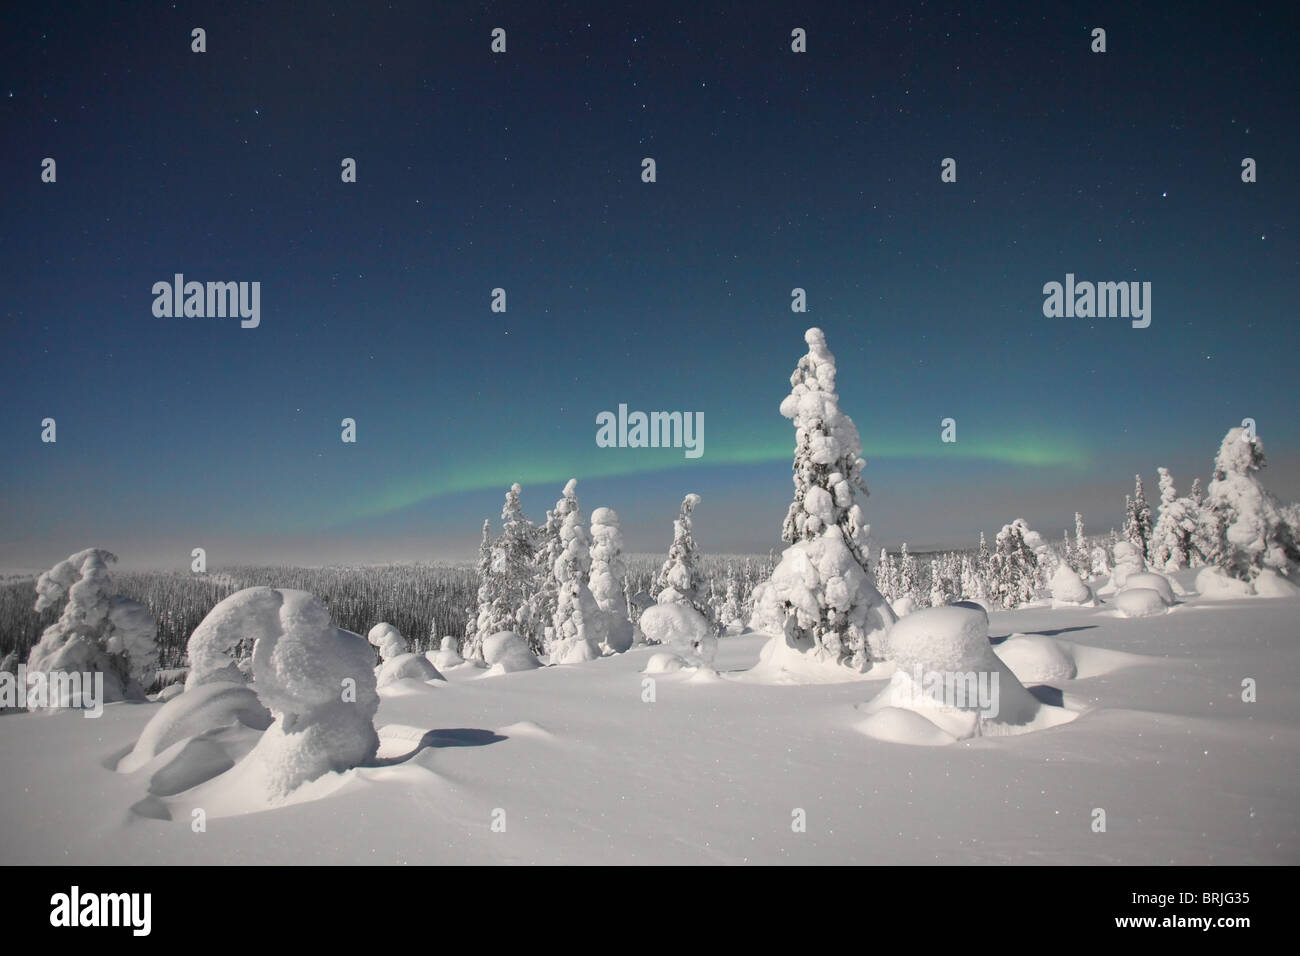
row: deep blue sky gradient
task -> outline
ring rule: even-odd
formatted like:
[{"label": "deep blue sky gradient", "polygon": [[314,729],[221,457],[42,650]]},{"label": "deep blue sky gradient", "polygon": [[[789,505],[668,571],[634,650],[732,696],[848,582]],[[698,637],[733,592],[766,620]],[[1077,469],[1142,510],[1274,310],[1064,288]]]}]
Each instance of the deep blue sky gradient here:
[{"label": "deep blue sky gradient", "polygon": [[[1115,526],[1137,470],[1154,504],[1156,465],[1205,480],[1223,432],[1253,416],[1272,462],[1265,481],[1286,501],[1300,496],[1300,428],[1296,424],[1297,106],[1294,5],[1070,4],[720,4],[503,3],[223,4],[47,4],[5,8],[0,63],[0,264],[4,280],[0,434],[0,567],[42,567],[85,545],[112,547],[128,562],[188,568],[190,547],[206,546],[212,564],[269,559],[307,563],[471,556],[510,479],[524,481],[526,510],[539,521],[573,474],[584,508],[616,507],[633,551],[666,548],[681,495],[699,492],[698,540],[710,552],[764,551],[779,544],[794,430],[776,411],[809,325],[822,326],[839,361],[841,403],[863,433],[876,544],[965,545],[1018,515],[1054,538],[1080,509],[1092,531]],[[595,448],[594,415],[618,406],[705,412],[705,455]],[[1043,317],[1041,286],[1069,272],[1082,279],[1151,281],[1153,324]],[[262,326],[244,331],[234,319],[154,318],[150,287],[180,271],[193,280],[260,280]],[[958,445],[938,442],[942,417],[958,420]],[[808,29],[809,53],[788,52],[792,27]],[[1089,52],[1091,27],[1107,28],[1109,53]],[[341,157],[358,159],[358,183],[339,182]],[[790,313],[793,286],[808,289],[808,315]],[[38,181],[43,156],[57,158],[58,184]],[[208,53],[189,52],[191,27],[207,28]],[[1241,157],[1259,161],[1259,183],[1240,182]],[[489,312],[490,289],[507,288],[509,312]],[[341,418],[358,420],[358,444],[339,442]],[[508,53],[490,54],[489,31],[508,30]],[[957,158],[958,183],[940,183],[939,161]],[[58,420],[58,444],[39,442],[43,417]],[[641,157],[657,159],[658,183],[640,182]]]}]

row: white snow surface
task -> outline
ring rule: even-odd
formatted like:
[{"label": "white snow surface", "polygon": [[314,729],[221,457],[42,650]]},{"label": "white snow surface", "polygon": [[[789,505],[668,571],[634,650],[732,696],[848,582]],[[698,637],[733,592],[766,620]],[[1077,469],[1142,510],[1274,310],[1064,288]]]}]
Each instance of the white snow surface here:
[{"label": "white snow surface", "polygon": [[[897,707],[877,714],[874,737],[858,732],[866,702],[887,688],[890,669],[878,665],[848,682],[778,686],[744,678],[771,635],[751,634],[721,639],[713,680],[690,668],[656,676],[656,703],[642,701],[643,670],[660,648],[641,647],[582,665],[533,669],[486,681],[473,665],[449,669],[445,685],[378,700],[379,751],[362,766],[326,774],[275,803],[253,800],[257,779],[240,755],[267,736],[240,724],[178,741],[135,772],[113,770],[165,705],[114,702],[94,721],[75,711],[0,716],[1,864],[134,864],[168,865],[383,864],[704,864],[1298,864],[1300,856],[1300,694],[1262,692],[1254,704],[1241,701],[1241,675],[1266,675],[1277,688],[1300,686],[1300,654],[1296,654],[1297,599],[1188,597],[1173,613],[1124,621],[1108,606],[990,612],[992,640],[1016,633],[1042,648],[1049,639],[1076,664],[1077,676],[1030,689],[1043,700],[1056,693],[1074,720],[1031,733],[957,740],[925,716]],[[208,809],[209,834],[191,832],[191,811]],[[1092,807],[1108,809],[1107,834],[1090,830]],[[808,810],[807,833],[790,831],[793,807]],[[492,832],[494,808],[508,811],[508,831]],[[236,765],[191,788],[184,785],[233,760]],[[373,653],[362,638],[356,640],[369,673]]]}]

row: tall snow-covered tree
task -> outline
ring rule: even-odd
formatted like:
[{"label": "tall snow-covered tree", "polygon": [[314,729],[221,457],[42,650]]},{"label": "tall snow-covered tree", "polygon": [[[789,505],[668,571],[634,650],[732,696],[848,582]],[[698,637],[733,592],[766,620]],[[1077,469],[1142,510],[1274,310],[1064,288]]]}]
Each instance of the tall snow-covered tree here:
[{"label": "tall snow-covered tree", "polygon": [[561,530],[568,508],[567,497],[563,496],[557,501],[555,509],[547,512],[544,525],[537,530],[533,564],[533,586],[527,614],[532,623],[532,628],[528,636],[529,648],[536,654],[543,654],[553,636],[553,622],[558,602],[559,583],[555,575],[555,563],[562,553]]},{"label": "tall snow-covered tree", "polygon": [[[141,603],[116,594],[107,565],[118,561],[115,555],[105,549],[91,548],[75,553],[37,577],[35,610],[40,612],[56,606],[61,600],[68,600],[58,620],[45,629],[39,642],[32,647],[27,662],[28,672],[104,673],[104,701],[114,701],[143,696],[142,688],[151,681],[158,665],[157,623]],[[88,701],[47,700],[49,706],[77,706]]]},{"label": "tall snow-covered tree", "polygon": [[564,497],[557,504],[557,512],[564,514],[559,536],[561,550],[554,564],[554,575],[558,584],[557,603],[553,621],[553,638],[549,650],[552,663],[577,663],[597,658],[601,655],[600,646],[606,639],[605,620],[588,585],[591,566],[589,535],[583,521],[576,494],[576,479],[571,479],[564,488]]},{"label": "tall snow-covered tree", "polygon": [[1295,564],[1300,562],[1300,544],[1273,496],[1263,487],[1258,474],[1266,465],[1262,441],[1257,435],[1252,440],[1242,427],[1230,429],[1223,440],[1214,464],[1214,471],[1201,512],[1196,538],[1208,563],[1216,564],[1234,577],[1252,582],[1264,568],[1272,568],[1284,574],[1293,573]]},{"label": "tall snow-covered tree", "polygon": [[591,554],[590,589],[599,608],[606,616],[606,645],[612,652],[621,653],[631,646],[633,639],[633,626],[630,619],[625,597],[626,567],[623,556],[623,545],[617,512],[609,508],[597,508],[591,514]]},{"label": "tall snow-covered tree", "polygon": [[869,528],[855,494],[867,495],[859,433],[851,419],[841,411],[836,390],[836,364],[820,328],[809,328],[804,337],[809,349],[790,377],[791,393],[781,402],[780,411],[796,428],[793,468],[794,497],[782,527],[783,538],[789,545],[755,603],[755,628],[781,634],[787,647],[811,651],[820,658],[862,669],[885,654],[884,637],[895,619],[892,611],[873,583],[869,565]]},{"label": "tall snow-covered tree", "polygon": [[1135,489],[1133,497],[1126,500],[1126,512],[1125,537],[1143,556],[1145,560],[1150,560],[1150,544],[1152,533],[1152,521],[1151,510],[1145,499],[1141,475],[1135,475]]},{"label": "tall snow-covered tree", "polygon": [[692,515],[701,500],[700,495],[691,493],[685,496],[674,524],[674,536],[666,559],[660,569],[653,588],[652,593],[658,603],[677,603],[686,604],[698,611],[708,620],[712,621],[714,615],[702,590],[703,583],[693,531]]}]

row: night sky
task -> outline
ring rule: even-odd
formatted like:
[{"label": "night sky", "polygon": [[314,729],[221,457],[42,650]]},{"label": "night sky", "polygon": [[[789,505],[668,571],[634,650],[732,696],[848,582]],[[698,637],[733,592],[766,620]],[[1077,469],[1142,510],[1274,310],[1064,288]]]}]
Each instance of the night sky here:
[{"label": "night sky", "polygon": [[[1283,501],[1300,497],[1300,430],[1295,413],[1298,150],[1294,4],[1068,4],[644,3],[10,3],[0,17],[0,274],[4,278],[0,435],[0,568],[41,568],[84,546],[110,547],[127,563],[188,568],[190,548],[205,546],[210,564],[262,561],[310,563],[471,557],[509,482],[521,481],[528,515],[540,521],[573,475],[584,509],[617,508],[630,551],[666,550],[680,497],[698,492],[697,539],[706,552],[764,552],[780,543],[795,432],[777,411],[810,325],[822,327],[838,360],[841,405],[862,432],[875,545],[966,546],[1018,515],[1052,539],[1082,510],[1090,532],[1116,527],[1137,470],[1155,504],[1156,465],[1170,466],[1181,493],[1209,467],[1226,429],[1254,417],[1271,462],[1264,481]],[[155,318],[151,286],[179,272],[188,280],[261,282],[261,326],[243,330],[237,318]],[[705,452],[597,448],[595,415],[618,408],[704,412]],[[1152,282],[1151,327],[1135,330],[1126,319],[1045,318],[1042,285],[1078,280]],[[808,313],[791,313],[791,288],[807,289]],[[956,418],[958,442],[940,442],[940,419]],[[1090,52],[1092,28],[1107,29],[1107,53]],[[357,159],[357,183],[340,182],[342,158]],[[957,159],[957,183],[940,182],[942,158]],[[191,53],[191,28],[207,30],[207,53]],[[490,52],[492,28],[507,30],[507,53]],[[793,28],[807,30],[808,53],[790,52]],[[40,181],[42,158],[57,160],[57,183]],[[357,443],[340,441],[342,418],[357,420]],[[1258,182],[1241,182],[1242,158],[1257,160]],[[494,287],[507,290],[507,313],[489,310]],[[656,159],[657,182],[641,182],[642,157]],[[43,418],[57,420],[57,443],[41,442]]]}]

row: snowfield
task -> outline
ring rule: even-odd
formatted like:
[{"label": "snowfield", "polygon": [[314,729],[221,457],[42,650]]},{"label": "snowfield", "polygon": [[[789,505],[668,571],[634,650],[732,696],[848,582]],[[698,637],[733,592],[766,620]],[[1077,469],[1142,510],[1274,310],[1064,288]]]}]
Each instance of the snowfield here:
[{"label": "snowfield", "polygon": [[[488,680],[474,663],[444,668],[445,681],[396,680],[379,690],[379,754],[363,768],[327,774],[268,804],[263,788],[241,780],[256,763],[238,763],[263,737],[253,707],[228,707],[246,717],[187,740],[159,736],[123,762],[162,703],[112,702],[97,720],[72,711],[0,716],[0,864],[21,864],[847,863],[1288,864],[1300,863],[1300,601],[1291,597],[1208,600],[1191,593],[1158,617],[1126,618],[1111,599],[1101,607],[1039,607],[989,613],[989,635],[998,659],[1060,723],[1012,735],[944,741],[910,711],[897,710],[897,744],[861,732],[870,702],[888,688],[893,664],[845,682],[779,683],[750,673],[767,638],[753,633],[720,640],[712,671],[688,667],[651,676],[641,672],[662,648],[641,646],[593,661],[502,673]],[[1243,703],[1243,680],[1257,681],[1258,702]],[[1105,832],[1093,832],[1097,809],[1105,812]],[[206,830],[193,825],[196,807],[206,814]],[[1180,572],[1180,584],[1192,591],[1192,572]],[[185,788],[194,773],[211,778]]]}]

